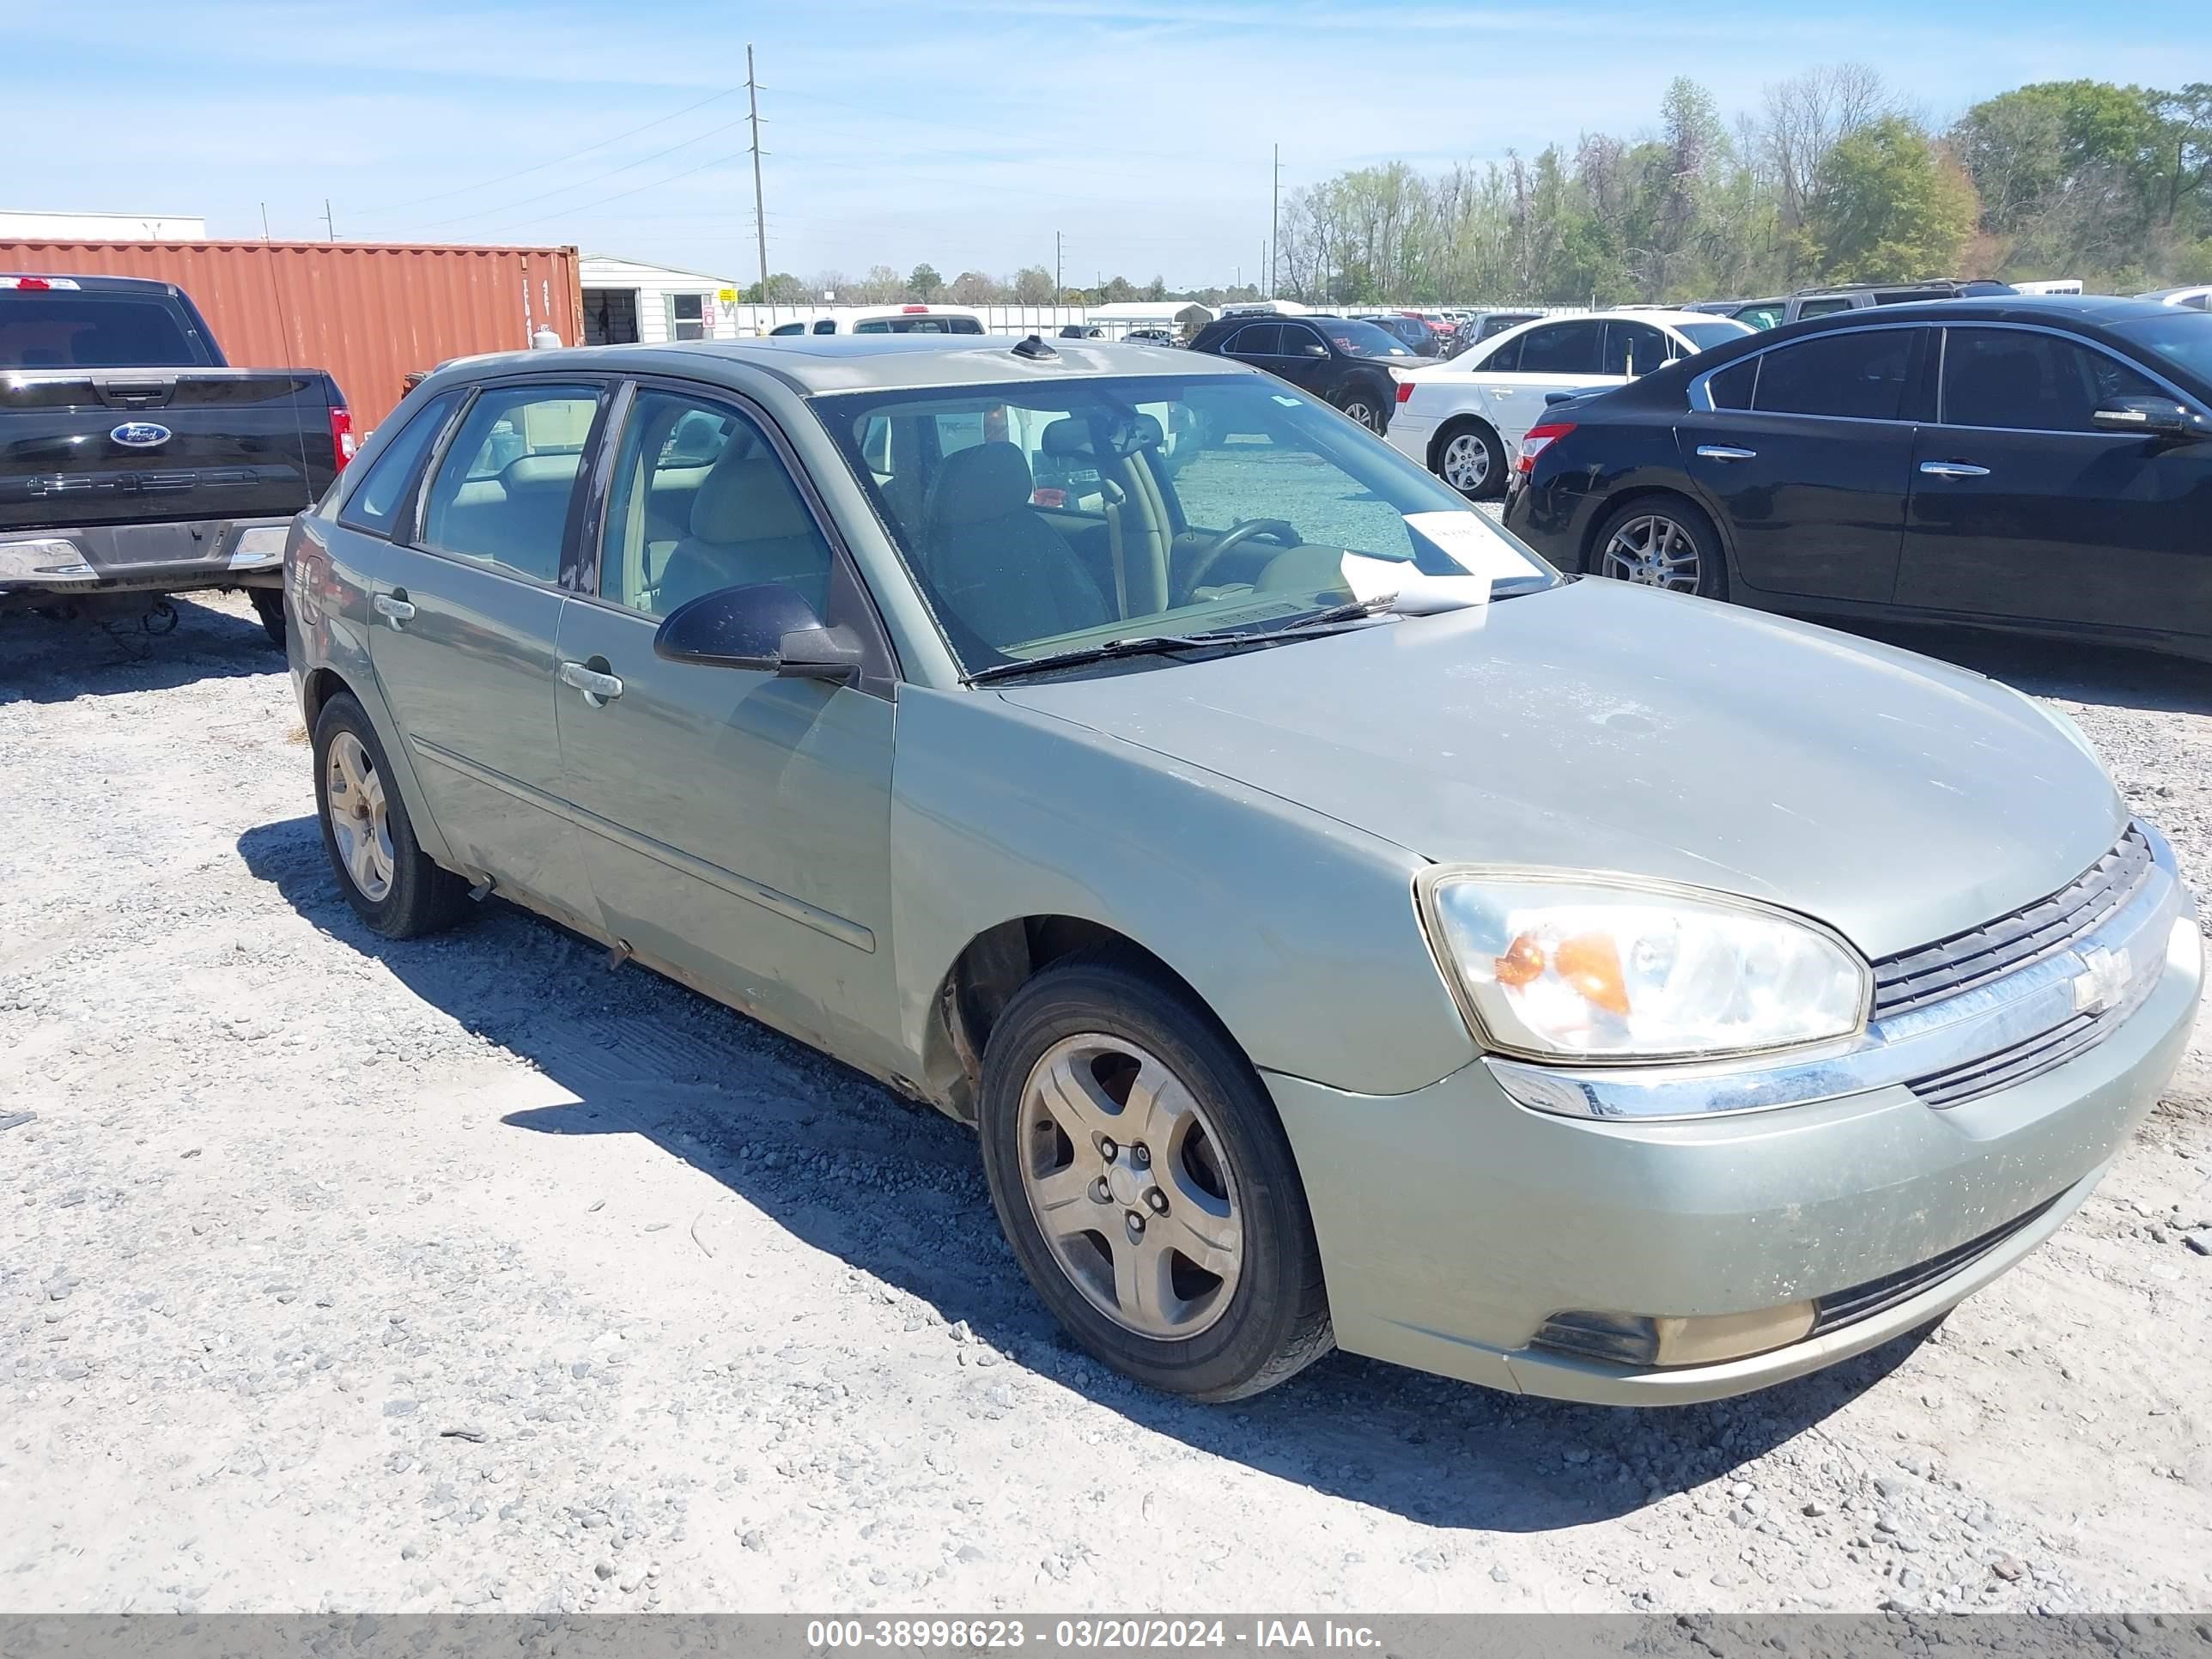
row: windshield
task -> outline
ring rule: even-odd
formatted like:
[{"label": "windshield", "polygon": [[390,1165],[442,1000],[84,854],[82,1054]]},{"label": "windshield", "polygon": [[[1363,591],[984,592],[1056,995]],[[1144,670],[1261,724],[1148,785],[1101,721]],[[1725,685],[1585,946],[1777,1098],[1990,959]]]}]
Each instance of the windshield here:
[{"label": "windshield", "polygon": [[2171,315],[2118,325],[2113,332],[2161,358],[2200,383],[2212,384],[2212,316],[2175,307]]},{"label": "windshield", "polygon": [[1347,555],[1397,562],[1428,575],[1489,577],[1492,597],[1553,585],[1550,567],[1437,480],[1329,410],[1269,377],[1095,377],[1045,385],[842,394],[817,399],[815,408],[873,500],[914,580],[966,672],[1058,654],[1118,639],[1288,628],[1353,599]]},{"label": "windshield", "polygon": [[1313,325],[1321,328],[1340,351],[1356,357],[1383,357],[1405,358],[1417,356],[1404,341],[1382,326],[1363,319],[1322,318],[1310,319]]},{"label": "windshield", "polygon": [[1729,319],[1717,319],[1709,321],[1680,323],[1674,325],[1675,331],[1687,339],[1695,349],[1701,350],[1741,337],[1755,331],[1746,324]]}]

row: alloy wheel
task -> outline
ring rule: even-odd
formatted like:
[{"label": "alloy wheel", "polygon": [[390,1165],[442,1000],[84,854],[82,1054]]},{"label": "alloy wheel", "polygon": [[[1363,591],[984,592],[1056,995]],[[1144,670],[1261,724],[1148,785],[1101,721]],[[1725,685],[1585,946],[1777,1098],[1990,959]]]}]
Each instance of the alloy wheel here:
[{"label": "alloy wheel", "polygon": [[331,827],[347,873],[364,898],[375,904],[390,894],[397,868],[389,829],[387,802],[383,781],[367,748],[352,732],[339,731],[331,741],[325,766],[325,805]]},{"label": "alloy wheel", "polygon": [[1634,517],[1621,524],[1606,544],[1601,557],[1600,574],[1634,584],[1695,593],[1700,586],[1701,562],[1698,546],[1687,531],[1674,520],[1656,514]]},{"label": "alloy wheel", "polygon": [[1364,399],[1356,398],[1346,402],[1343,406],[1343,412],[1368,429],[1379,434],[1382,429],[1379,415],[1374,406]]},{"label": "alloy wheel", "polygon": [[1060,1041],[1040,1056],[1024,1085],[1019,1122],[1019,1163],[1023,1187],[1041,1231],[1061,1271],[1094,1307],[1131,1333],[1165,1340],[1192,1338],[1212,1326],[1228,1309],[1241,1272],[1244,1249],[1243,1210],[1218,1137],[1194,1094],[1160,1059],[1122,1038],[1085,1033]]},{"label": "alloy wheel", "polygon": [[1453,437],[1445,447],[1442,458],[1441,474],[1446,483],[1464,493],[1478,493],[1486,483],[1490,471],[1489,447],[1474,432],[1463,432]]}]

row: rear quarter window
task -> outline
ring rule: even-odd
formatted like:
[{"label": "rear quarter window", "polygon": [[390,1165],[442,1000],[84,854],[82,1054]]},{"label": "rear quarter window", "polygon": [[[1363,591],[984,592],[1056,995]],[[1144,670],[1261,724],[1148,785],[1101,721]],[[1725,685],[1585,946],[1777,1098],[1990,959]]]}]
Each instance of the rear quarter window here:
[{"label": "rear quarter window", "polygon": [[463,396],[455,391],[440,394],[415,411],[371,464],[339,511],[338,523],[350,528],[387,538],[392,534],[421,465]]}]

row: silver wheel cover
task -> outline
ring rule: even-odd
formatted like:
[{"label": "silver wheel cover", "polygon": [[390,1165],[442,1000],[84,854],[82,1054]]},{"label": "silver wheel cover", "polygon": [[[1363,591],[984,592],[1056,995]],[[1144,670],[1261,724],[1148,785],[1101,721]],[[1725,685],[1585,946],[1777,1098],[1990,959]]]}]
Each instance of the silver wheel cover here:
[{"label": "silver wheel cover", "polygon": [[1063,1039],[1038,1059],[1023,1088],[1018,1155],[1024,1192],[1052,1255],[1068,1279],[1091,1305],[1131,1334],[1162,1340],[1185,1340],[1210,1328],[1226,1311],[1239,1278],[1244,1248],[1243,1212],[1235,1178],[1208,1116],[1188,1086],[1159,1059],[1126,1040],[1099,1033]]},{"label": "silver wheel cover", "polygon": [[1455,435],[1446,446],[1442,459],[1441,475],[1447,483],[1463,492],[1479,491],[1486,483],[1491,466],[1489,448],[1478,434],[1464,432]]},{"label": "silver wheel cover", "polygon": [[397,869],[388,825],[388,806],[383,781],[363,744],[350,732],[339,732],[331,744],[325,766],[325,811],[348,878],[370,903],[380,902],[390,892]]},{"label": "silver wheel cover", "polygon": [[1698,591],[1701,574],[1700,560],[1695,542],[1678,522],[1661,514],[1633,517],[1620,526],[1604,546],[1600,561],[1600,574],[1636,584],[1688,592]]}]

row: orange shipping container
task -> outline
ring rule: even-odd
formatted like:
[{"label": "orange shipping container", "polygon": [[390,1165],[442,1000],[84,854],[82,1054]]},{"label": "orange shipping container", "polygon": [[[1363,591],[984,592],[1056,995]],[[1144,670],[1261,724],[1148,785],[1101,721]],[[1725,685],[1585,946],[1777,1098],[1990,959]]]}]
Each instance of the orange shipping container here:
[{"label": "orange shipping container", "polygon": [[576,248],[210,240],[167,242],[0,242],[0,272],[141,276],[174,283],[189,295],[208,321],[231,365],[247,368],[316,368],[331,371],[348,400],[359,434],[373,428],[403,396],[407,374],[465,354],[527,349],[535,329],[548,325],[568,345],[581,343],[581,305]]}]

